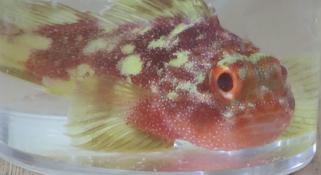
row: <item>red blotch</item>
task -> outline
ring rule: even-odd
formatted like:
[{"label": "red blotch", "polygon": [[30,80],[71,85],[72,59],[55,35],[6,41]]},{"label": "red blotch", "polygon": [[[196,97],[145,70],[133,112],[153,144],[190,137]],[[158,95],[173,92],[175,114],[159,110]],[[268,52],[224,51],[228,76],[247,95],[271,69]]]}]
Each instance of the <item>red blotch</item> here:
[{"label": "red blotch", "polygon": [[30,59],[26,63],[26,67],[29,72],[33,74],[36,78],[41,79],[45,76],[52,78],[67,79],[69,78],[67,71],[69,69],[76,67],[76,66],[85,62],[86,58],[82,53],[83,49],[87,45],[88,41],[96,35],[99,31],[96,21],[87,20],[83,20],[76,23],[71,24],[53,25],[48,25],[41,28],[36,32],[53,40],[49,49],[41,51],[34,51]]},{"label": "red blotch", "polygon": [[198,146],[210,149],[215,149],[232,150],[253,147],[269,143],[277,138],[285,129],[291,117],[292,113],[279,108],[269,112],[264,112],[258,111],[249,116],[246,116],[247,114],[238,115],[231,119],[225,119],[220,112],[225,106],[196,102],[186,96],[186,98],[181,96],[175,101],[168,100],[161,98],[155,97],[144,100],[135,107],[128,118],[128,123],[145,132],[164,139],[172,141],[176,139],[182,139],[190,142]]},{"label": "red blotch", "polygon": [[92,66],[95,70],[98,76],[99,75],[113,75],[118,77],[122,76],[120,74],[120,72],[117,66],[119,61],[126,56],[119,51],[106,52],[102,51],[98,51],[90,56],[91,58],[91,64]]},{"label": "red blotch", "polygon": [[[213,17],[208,18],[203,21],[199,23],[198,23],[179,34],[179,45],[178,47],[182,49],[187,50],[198,47],[207,47],[213,43],[214,42],[218,42],[217,37],[223,30],[220,25],[217,17],[213,15]],[[203,37],[199,39],[196,39],[201,35],[203,35]]]},{"label": "red blotch", "polygon": [[[219,129],[218,125],[222,120],[217,111],[211,107],[207,105],[194,103],[194,102],[183,97],[178,101],[172,101],[162,98],[155,97],[144,100],[135,107],[132,113],[128,118],[129,123],[142,130],[153,135],[163,138],[167,140],[184,139],[190,141],[194,143],[198,143],[199,139],[204,135],[212,135],[216,133],[210,133],[215,127]],[[209,138],[208,142],[214,142],[217,140],[210,140]]]}]

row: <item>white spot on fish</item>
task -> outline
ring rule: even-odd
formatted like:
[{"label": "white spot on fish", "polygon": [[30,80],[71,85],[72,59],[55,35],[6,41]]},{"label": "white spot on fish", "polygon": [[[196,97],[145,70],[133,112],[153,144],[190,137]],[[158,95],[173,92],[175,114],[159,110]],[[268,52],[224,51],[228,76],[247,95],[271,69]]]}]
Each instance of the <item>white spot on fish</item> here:
[{"label": "white spot on fish", "polygon": [[286,98],[283,97],[279,99],[279,104],[286,108],[289,106],[289,103],[288,103]]},{"label": "white spot on fish", "polygon": [[225,119],[230,119],[234,117],[234,113],[230,110],[227,110],[222,113],[223,117],[227,118]]},{"label": "white spot on fish", "polygon": [[239,107],[240,110],[243,111],[245,110],[245,105],[244,104],[240,104]]},{"label": "white spot on fish", "polygon": [[120,70],[121,74],[125,76],[133,75],[137,75],[141,72],[143,67],[143,63],[139,55],[131,55],[127,57],[120,61],[118,65]]},{"label": "white spot on fish", "polygon": [[159,89],[157,85],[153,84],[152,83],[150,87],[151,91],[151,92],[156,93],[160,92],[159,91]]},{"label": "white spot on fish", "polygon": [[255,108],[255,104],[252,103],[248,103],[247,106],[251,108]]},{"label": "white spot on fish", "polygon": [[225,98],[230,100],[234,99],[234,95],[231,93],[224,93],[226,92],[222,93]]},{"label": "white spot on fish", "polygon": [[263,94],[265,94],[269,92],[270,91],[268,87],[264,86],[261,86],[260,88],[260,92]]}]

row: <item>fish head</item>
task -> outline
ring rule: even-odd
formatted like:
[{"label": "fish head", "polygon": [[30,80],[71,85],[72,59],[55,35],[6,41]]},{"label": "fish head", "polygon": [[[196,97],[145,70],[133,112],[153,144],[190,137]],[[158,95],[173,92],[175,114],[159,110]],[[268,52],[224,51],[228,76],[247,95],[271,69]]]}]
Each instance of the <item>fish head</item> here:
[{"label": "fish head", "polygon": [[260,54],[254,54],[250,56],[229,55],[220,60],[217,64],[213,66],[209,74],[209,87],[214,99],[217,103],[218,108],[220,115],[225,121],[230,123],[230,129],[226,129],[224,135],[233,141],[237,140],[238,145],[237,148],[242,147],[249,147],[271,142],[283,133],[288,125],[293,114],[295,102],[290,86],[287,79],[288,74],[286,69],[277,58]]},{"label": "fish head", "polygon": [[[284,109],[294,109],[294,101],[290,87],[287,81],[287,69],[281,64],[279,60],[273,57],[265,56],[257,56],[256,60],[250,59],[243,59],[230,63],[225,63],[219,62],[211,69],[209,81],[211,91],[217,100],[227,104],[231,103],[241,103],[244,105],[251,106],[255,105],[254,111],[259,112],[259,111],[263,112]],[[268,103],[271,105],[266,105],[262,103]]]}]

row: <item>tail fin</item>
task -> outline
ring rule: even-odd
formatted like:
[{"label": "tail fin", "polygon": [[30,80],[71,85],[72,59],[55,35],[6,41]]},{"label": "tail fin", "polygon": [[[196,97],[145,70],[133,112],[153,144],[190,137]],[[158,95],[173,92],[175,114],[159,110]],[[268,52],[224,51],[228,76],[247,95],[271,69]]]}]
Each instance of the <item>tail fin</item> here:
[{"label": "tail fin", "polygon": [[0,71],[31,82],[39,83],[37,79],[30,74],[26,69],[25,64],[31,53],[33,49],[37,49],[42,50],[49,46],[50,40],[31,34],[21,34],[17,36],[8,36],[0,35]]},{"label": "tail fin", "polygon": [[94,17],[61,4],[46,2],[37,0],[30,2],[22,0],[2,0],[0,3],[0,14],[3,18],[0,19],[0,72],[34,83],[46,86],[49,91],[55,94],[60,94],[58,95],[69,93],[70,88],[74,86],[74,82],[69,82],[58,79],[53,79],[47,78],[45,79],[37,77],[27,69],[27,62],[35,51],[44,51],[50,48],[52,43],[52,39],[39,34],[37,31],[42,27],[46,26],[70,24],[75,23],[83,19],[94,18]]}]

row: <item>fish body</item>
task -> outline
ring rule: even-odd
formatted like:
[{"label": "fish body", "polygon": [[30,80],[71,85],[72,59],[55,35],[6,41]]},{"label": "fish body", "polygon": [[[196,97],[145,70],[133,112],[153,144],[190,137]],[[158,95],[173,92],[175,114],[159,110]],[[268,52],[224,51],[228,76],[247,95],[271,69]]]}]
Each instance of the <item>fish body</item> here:
[{"label": "fish body", "polygon": [[[111,11],[101,16],[76,11],[63,6],[59,7],[78,17],[73,21],[41,24],[34,28],[19,29],[11,38],[1,39],[13,43],[31,36],[38,38],[40,45],[31,47],[19,62],[9,64],[8,60],[0,61],[0,65],[13,75],[38,83],[46,87],[53,93],[69,96],[74,100],[69,119],[69,135],[75,140],[76,144],[92,150],[129,150],[138,145],[137,149],[156,149],[160,147],[172,147],[176,139],[185,140],[203,148],[232,150],[266,144],[276,139],[287,127],[292,117],[295,105],[294,98],[287,80],[287,70],[277,58],[263,53],[254,44],[237,36],[221,26],[217,15],[202,1],[142,1],[133,4],[129,1],[119,1]],[[131,13],[133,9],[137,15],[129,16],[120,11],[124,9]],[[40,4],[38,8],[51,8],[47,5]],[[183,10],[177,10],[179,5],[186,6]],[[190,16],[186,7],[192,8]]]}]

